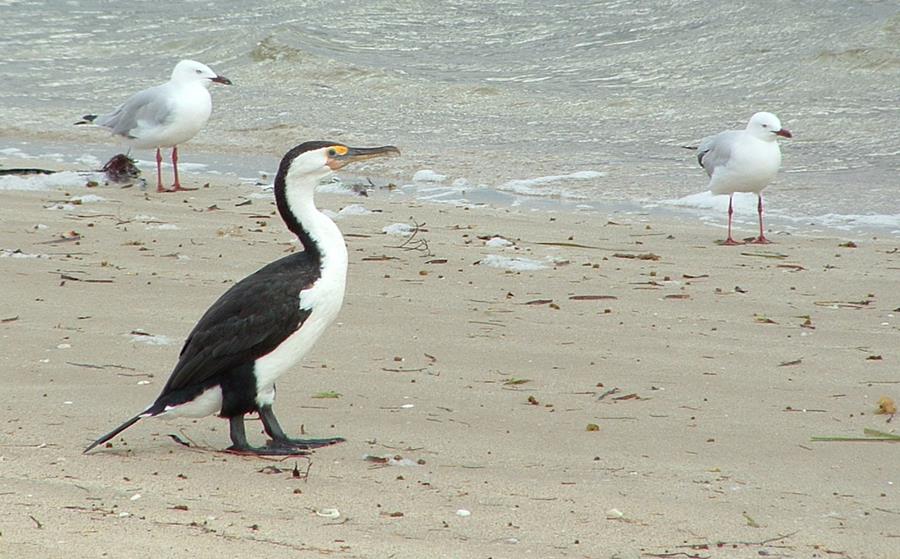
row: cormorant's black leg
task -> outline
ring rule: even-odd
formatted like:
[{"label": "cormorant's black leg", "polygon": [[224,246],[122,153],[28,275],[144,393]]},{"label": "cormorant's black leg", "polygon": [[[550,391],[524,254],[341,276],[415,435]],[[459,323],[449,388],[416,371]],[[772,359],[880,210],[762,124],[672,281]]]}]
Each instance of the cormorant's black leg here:
[{"label": "cormorant's black leg", "polygon": [[229,418],[230,426],[230,436],[233,444],[226,450],[232,452],[240,454],[269,455],[287,456],[294,455],[302,455],[309,454],[299,447],[276,443],[261,447],[253,447],[247,442],[243,415],[238,415]]},{"label": "cormorant's black leg", "polygon": [[327,446],[345,441],[345,439],[339,437],[323,439],[296,439],[288,437],[284,432],[275,416],[271,405],[266,405],[259,408],[259,416],[266,432],[272,439],[273,445],[287,446],[298,449],[312,449]]}]

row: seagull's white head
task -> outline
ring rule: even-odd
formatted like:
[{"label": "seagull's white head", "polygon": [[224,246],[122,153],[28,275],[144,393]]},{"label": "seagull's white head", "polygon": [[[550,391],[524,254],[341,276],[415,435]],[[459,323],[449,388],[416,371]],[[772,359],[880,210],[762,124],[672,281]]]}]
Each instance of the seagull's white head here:
[{"label": "seagull's white head", "polygon": [[768,141],[773,141],[779,136],[789,138],[793,137],[790,131],[782,127],[781,123],[777,116],[768,112],[757,112],[751,118],[748,123],[746,128],[747,132],[760,139]]},{"label": "seagull's white head", "polygon": [[206,65],[196,61],[190,60],[182,60],[174,67],[171,77],[171,81],[181,83],[185,83],[198,81],[207,87],[213,82],[228,85],[232,83],[229,79],[219,75]]}]

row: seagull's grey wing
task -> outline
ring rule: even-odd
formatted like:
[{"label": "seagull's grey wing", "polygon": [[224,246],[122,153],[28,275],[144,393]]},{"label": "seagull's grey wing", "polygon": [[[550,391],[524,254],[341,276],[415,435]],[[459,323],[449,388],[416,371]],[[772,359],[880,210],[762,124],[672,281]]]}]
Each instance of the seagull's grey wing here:
[{"label": "seagull's grey wing", "polygon": [[736,131],[728,131],[704,138],[699,145],[697,154],[698,162],[706,171],[709,176],[712,176],[716,168],[722,166],[726,165],[731,156],[732,148],[734,142]]},{"label": "seagull's grey wing", "polygon": [[108,128],[115,134],[131,138],[139,137],[141,128],[148,128],[165,125],[172,120],[172,104],[170,99],[165,93],[164,85],[148,88],[135,94],[111,113],[98,117],[93,123]]}]

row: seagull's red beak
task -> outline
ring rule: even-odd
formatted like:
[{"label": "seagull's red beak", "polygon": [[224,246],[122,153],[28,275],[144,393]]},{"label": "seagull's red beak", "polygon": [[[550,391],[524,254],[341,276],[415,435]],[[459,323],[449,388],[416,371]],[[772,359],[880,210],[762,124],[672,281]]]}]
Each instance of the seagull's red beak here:
[{"label": "seagull's red beak", "polygon": [[781,136],[787,138],[792,138],[792,133],[787,129],[782,128],[781,130],[775,132],[776,135]]}]

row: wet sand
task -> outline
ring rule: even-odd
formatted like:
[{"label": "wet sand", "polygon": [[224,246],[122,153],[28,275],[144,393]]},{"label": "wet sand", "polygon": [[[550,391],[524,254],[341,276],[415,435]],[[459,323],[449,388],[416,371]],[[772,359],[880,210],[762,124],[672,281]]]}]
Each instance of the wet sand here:
[{"label": "wet sand", "polygon": [[[865,437],[864,428],[896,433],[895,423],[877,412],[879,397],[900,400],[898,327],[900,256],[898,239],[807,237],[772,231],[773,246],[717,247],[723,230],[648,217],[542,213],[421,203],[379,191],[364,197],[320,194],[319,205],[334,211],[359,203],[371,212],[338,218],[351,252],[347,295],[341,315],[312,353],[279,383],[276,410],[289,433],[346,437],[348,442],[284,461],[219,453],[229,443],[227,423],[219,418],[141,421],[107,447],[82,456],[86,444],[151,403],[165,382],[186,334],[207,307],[232,283],[297,247],[267,199],[251,198],[237,179],[184,173],[197,192],[165,195],[111,186],[63,191],[3,191],[0,324],[5,391],[0,452],[0,554],[4,557],[576,557],[896,557],[900,539],[898,444],[889,442],[815,442],[813,436]],[[397,222],[421,225],[413,240],[381,231]],[[50,210],[55,204],[89,193],[106,200]],[[503,258],[523,258],[540,269],[513,272]],[[248,419],[250,439],[262,443],[260,423]],[[512,246],[486,246],[493,236],[503,236]]]}]

